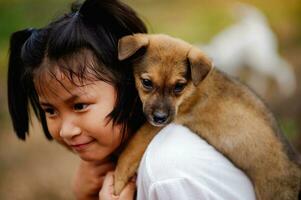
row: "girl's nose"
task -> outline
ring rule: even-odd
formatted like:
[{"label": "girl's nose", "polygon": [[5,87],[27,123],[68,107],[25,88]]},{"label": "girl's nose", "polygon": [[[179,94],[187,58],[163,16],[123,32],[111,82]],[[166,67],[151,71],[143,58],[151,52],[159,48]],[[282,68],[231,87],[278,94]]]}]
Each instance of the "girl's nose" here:
[{"label": "girl's nose", "polygon": [[71,121],[67,121],[67,120],[63,122],[60,130],[60,137],[64,139],[69,139],[73,138],[73,137],[81,134],[81,128]]}]

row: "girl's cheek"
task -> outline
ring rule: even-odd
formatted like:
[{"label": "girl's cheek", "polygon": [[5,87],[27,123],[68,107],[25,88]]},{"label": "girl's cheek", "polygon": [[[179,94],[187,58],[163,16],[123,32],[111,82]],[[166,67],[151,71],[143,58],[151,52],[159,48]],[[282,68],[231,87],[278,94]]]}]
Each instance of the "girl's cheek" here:
[{"label": "girl's cheek", "polygon": [[68,149],[72,151],[72,150],[69,145],[67,145],[61,137],[60,135],[61,125],[61,124],[59,120],[55,120],[50,119],[46,120],[47,122],[47,126],[50,134],[55,141],[64,146]]},{"label": "girl's cheek", "polygon": [[49,132],[53,138],[55,140],[59,142],[61,141],[59,140],[62,140],[60,136],[60,127],[58,123],[58,122],[51,120],[47,120],[47,124]]}]

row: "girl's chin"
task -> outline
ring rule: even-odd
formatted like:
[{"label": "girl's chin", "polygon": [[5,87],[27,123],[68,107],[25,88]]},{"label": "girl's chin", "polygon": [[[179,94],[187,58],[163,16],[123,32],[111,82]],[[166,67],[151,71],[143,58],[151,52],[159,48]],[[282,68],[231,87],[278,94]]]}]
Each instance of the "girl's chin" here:
[{"label": "girl's chin", "polygon": [[79,155],[80,159],[88,162],[97,162],[101,160],[103,159],[98,156],[88,155]]},{"label": "girl's chin", "polygon": [[90,162],[106,162],[109,160],[110,160],[111,155],[113,154],[114,148],[110,147],[103,146],[98,144],[97,142],[93,142],[93,143],[87,145],[79,146],[76,148],[72,148],[73,152],[77,154],[82,160]]},{"label": "girl's chin", "polygon": [[109,161],[109,155],[111,154],[103,154],[103,152],[99,153],[93,152],[80,152],[82,153],[76,152],[79,155],[80,159],[81,159],[88,162],[96,162],[100,163],[104,162]]}]

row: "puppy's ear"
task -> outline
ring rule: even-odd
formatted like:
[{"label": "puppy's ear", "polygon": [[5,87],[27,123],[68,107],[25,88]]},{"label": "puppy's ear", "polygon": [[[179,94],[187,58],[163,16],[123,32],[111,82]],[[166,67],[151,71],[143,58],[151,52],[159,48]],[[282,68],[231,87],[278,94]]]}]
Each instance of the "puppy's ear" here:
[{"label": "puppy's ear", "polygon": [[136,53],[137,51],[143,47],[144,47],[148,46],[149,42],[149,40],[146,35],[140,34],[133,34],[135,35],[130,35],[122,37],[118,42],[118,59],[121,61],[126,59],[130,57]]},{"label": "puppy's ear", "polygon": [[187,57],[190,67],[192,83],[196,86],[206,77],[213,67],[213,63],[198,49],[196,47],[192,47],[189,51],[187,55]]}]

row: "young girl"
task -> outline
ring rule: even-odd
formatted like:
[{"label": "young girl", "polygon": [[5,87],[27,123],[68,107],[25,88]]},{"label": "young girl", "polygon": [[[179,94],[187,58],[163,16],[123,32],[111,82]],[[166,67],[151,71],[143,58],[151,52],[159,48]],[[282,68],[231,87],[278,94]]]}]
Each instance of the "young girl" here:
[{"label": "young girl", "polygon": [[[55,140],[74,152],[82,159],[74,183],[74,192],[77,199],[133,199],[135,188],[134,179],[126,187],[118,197],[113,195],[113,175],[114,165],[119,153],[133,133],[145,122],[142,111],[142,107],[136,91],[131,68],[128,63],[120,63],[117,58],[117,49],[118,39],[125,35],[141,32],[146,33],[145,26],[132,9],[117,0],[87,0],[81,5],[73,5],[71,12],[51,23],[47,26],[39,29],[28,29],[16,32],[11,37],[8,79],[8,91],[9,109],[13,123],[14,129],[18,137],[25,140],[28,133],[29,111],[29,102],[41,123],[46,137]],[[145,153],[139,168],[137,180],[137,199],[254,199],[253,187],[247,177],[227,160],[204,141],[184,127],[172,124],[162,130],[154,139]]]}]

